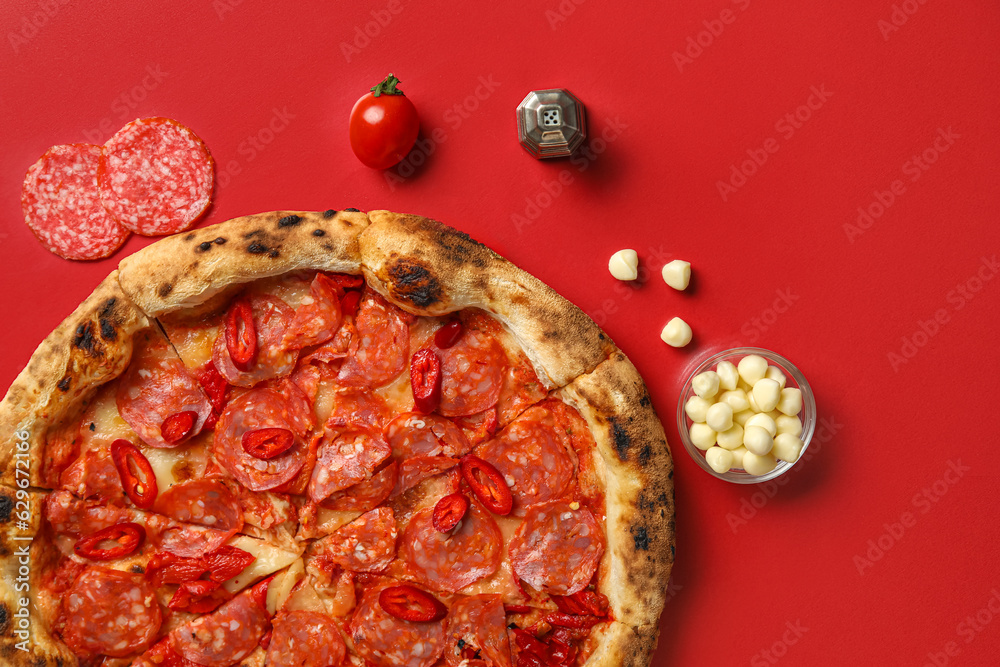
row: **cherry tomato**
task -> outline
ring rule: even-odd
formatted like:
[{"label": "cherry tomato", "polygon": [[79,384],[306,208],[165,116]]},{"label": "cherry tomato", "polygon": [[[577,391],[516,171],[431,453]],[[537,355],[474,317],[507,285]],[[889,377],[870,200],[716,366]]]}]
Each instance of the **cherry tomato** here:
[{"label": "cherry tomato", "polygon": [[391,74],[384,81],[371,88],[371,92],[358,100],[351,111],[349,129],[351,146],[358,159],[368,167],[376,169],[387,169],[404,159],[415,143],[419,128],[419,119],[413,103],[396,87],[400,80]]}]

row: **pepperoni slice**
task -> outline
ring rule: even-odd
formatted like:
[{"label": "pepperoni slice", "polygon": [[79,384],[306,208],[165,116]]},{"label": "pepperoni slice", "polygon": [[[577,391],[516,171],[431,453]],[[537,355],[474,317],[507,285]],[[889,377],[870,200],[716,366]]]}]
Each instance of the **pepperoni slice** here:
[{"label": "pepperoni slice", "polygon": [[486,665],[494,667],[512,667],[511,649],[507,631],[505,609],[500,595],[477,595],[457,599],[450,609],[446,625],[446,632],[448,643],[444,656],[446,664],[450,667],[458,667],[465,664],[469,654],[478,655]]},{"label": "pepperoni slice", "polygon": [[497,405],[500,423],[507,424],[527,408],[540,402],[546,397],[547,393],[545,386],[539,381],[535,370],[526,356],[520,355],[516,363],[510,365],[505,375]]},{"label": "pepperoni slice", "polygon": [[153,236],[173,234],[188,229],[205,211],[209,205],[214,184],[214,162],[205,144],[188,128],[173,120],[156,117],[136,120],[124,126],[104,145],[97,176],[101,201],[107,212],[125,227],[142,235]]},{"label": "pepperoni slice", "polygon": [[247,589],[208,615],[202,616],[183,626],[177,628],[169,634],[172,648],[183,657],[197,664],[207,667],[228,667],[248,656],[257,646],[268,627],[269,619],[265,608],[255,600],[255,589]]},{"label": "pepperoni slice", "polygon": [[383,589],[396,584],[392,583],[366,589],[348,627],[354,649],[363,658],[377,667],[430,667],[435,664],[445,648],[444,619],[432,622],[410,622],[399,619],[385,612],[379,603],[379,595]]},{"label": "pepperoni slice", "polygon": [[273,632],[267,651],[266,664],[270,667],[324,667],[340,665],[346,656],[346,646],[337,623],[328,615],[307,611],[292,611],[279,614],[273,621]]},{"label": "pepperoni slice", "polygon": [[391,421],[386,428],[386,434],[393,451],[393,455],[400,458],[406,458],[414,456],[433,456],[442,455],[450,457],[459,457],[471,450],[471,444],[458,426],[449,419],[435,415],[427,415],[415,413],[403,413]]},{"label": "pepperoni slice", "polygon": [[145,517],[145,524],[149,540],[158,548],[180,557],[189,558],[199,558],[217,549],[230,539],[236,531],[216,529],[201,525],[185,523],[157,514],[151,514]]},{"label": "pepperoni slice", "polygon": [[71,492],[64,490],[55,490],[48,495],[44,502],[44,516],[56,532],[71,535],[89,534],[110,526],[129,520],[129,511],[122,507],[108,504],[102,500],[82,500],[75,498]]},{"label": "pepperoni slice", "polygon": [[92,567],[82,573],[63,597],[62,613],[65,624],[62,631],[63,639],[79,655],[101,654],[113,657],[122,657],[143,651],[153,643],[162,622],[162,613],[152,587],[141,575],[96,567]]},{"label": "pepperoni slice", "polygon": [[213,361],[220,374],[232,385],[242,387],[253,387],[262,381],[287,375],[291,373],[295,367],[298,356],[298,350],[290,350],[283,346],[284,338],[289,326],[294,319],[294,312],[284,301],[268,295],[252,294],[249,298],[256,330],[258,349],[256,360],[249,371],[242,371],[233,363],[227,348],[224,331],[220,331],[213,347]]},{"label": "pepperoni slice", "polygon": [[458,465],[459,459],[442,456],[415,456],[404,460],[400,466],[399,480],[392,495],[399,495],[418,485],[424,480],[442,473]]},{"label": "pepperoni slice", "polygon": [[295,312],[294,318],[284,335],[283,346],[289,349],[300,349],[307,346],[317,345],[332,339],[340,326],[342,319],[339,299],[337,295],[337,287],[334,281],[322,273],[317,273],[310,286],[310,293],[304,296]]},{"label": "pepperoni slice", "polygon": [[394,514],[391,508],[381,507],[361,516],[357,519],[318,541],[314,547],[317,553],[347,570],[358,572],[378,572],[384,570],[395,557],[396,549],[397,530]]},{"label": "pepperoni slice", "polygon": [[476,454],[494,465],[507,480],[514,499],[514,513],[522,517],[527,506],[565,496],[572,486],[575,470],[574,463],[565,444],[565,432],[560,433],[558,424],[552,413],[543,407],[533,407],[526,411],[496,438],[477,447]]},{"label": "pepperoni slice", "polygon": [[573,510],[567,500],[555,500],[530,507],[509,544],[509,551],[514,571],[518,577],[536,589],[555,595],[572,595],[586,588],[597,568],[605,547],[603,529],[591,511],[585,507]]},{"label": "pepperoni slice", "polygon": [[81,499],[98,498],[106,500],[119,499],[124,495],[120,477],[107,447],[98,449],[91,449],[84,452],[62,472],[59,481],[59,487],[68,490]]},{"label": "pepperoni slice", "polygon": [[458,342],[452,347],[437,352],[441,360],[442,382],[442,393],[438,413],[450,417],[470,415],[492,408],[498,401],[507,368],[507,355],[493,336],[478,330],[472,329],[466,331]]},{"label": "pepperoni slice", "polygon": [[177,447],[182,441],[172,442],[164,438],[161,428],[164,422],[174,414],[190,411],[198,415],[188,435],[193,435],[199,432],[212,411],[212,405],[196,378],[191,374],[166,339],[153,333],[148,333],[134,348],[132,361],[123,375],[116,394],[116,402],[120,416],[140,437],[149,446],[157,448]]},{"label": "pepperoni slice", "polygon": [[328,509],[343,511],[361,511],[366,512],[374,509],[390,497],[397,483],[399,475],[399,464],[395,461],[391,461],[388,465],[376,473],[369,479],[335,493],[323,500],[321,504]]},{"label": "pepperoni slice", "polygon": [[315,502],[319,502],[330,496],[333,492],[340,491],[370,478],[378,466],[391,455],[391,449],[379,433],[364,429],[335,430],[333,435],[324,436],[317,453],[317,459],[308,487],[308,496]]},{"label": "pepperoni slice", "polygon": [[[272,388],[261,388],[252,390],[229,402],[219,419],[213,445],[214,454],[220,465],[233,475],[241,484],[254,491],[261,491],[275,488],[291,480],[305,465],[308,453],[306,445],[300,439],[307,434],[311,425],[299,407]],[[283,454],[270,460],[261,460],[246,453],[242,446],[242,436],[247,431],[270,427],[287,428],[298,436],[296,444]]]},{"label": "pepperoni slice", "polygon": [[194,479],[173,486],[159,494],[153,509],[178,521],[196,524],[235,534],[243,527],[244,517],[238,496],[227,486],[217,479]]},{"label": "pepperoni slice", "polygon": [[385,401],[378,395],[366,390],[353,388],[345,388],[337,391],[333,397],[333,407],[326,423],[327,428],[333,427],[356,426],[354,427],[371,426],[380,429],[389,418],[390,410]]},{"label": "pepperoni slice", "polygon": [[[332,339],[314,349],[302,358],[302,363],[325,362],[331,362],[342,359],[356,353],[359,343],[357,332],[352,322],[344,321]],[[348,292],[352,293],[357,294],[357,292]]]},{"label": "pepperoni slice", "polygon": [[45,248],[64,259],[91,260],[106,257],[121,247],[130,235],[101,205],[97,177],[101,148],[91,144],[54,145],[28,169],[23,183],[21,201],[25,222]]},{"label": "pepperoni slice", "polygon": [[409,356],[409,335],[408,316],[397,307],[389,303],[372,290],[366,290],[355,320],[358,342],[357,352],[346,359],[341,368],[339,378],[342,384],[354,386],[376,387],[386,384],[406,368]]},{"label": "pepperoni slice", "polygon": [[471,500],[469,510],[456,528],[451,533],[441,533],[433,526],[433,507],[426,507],[415,514],[404,532],[401,551],[409,570],[416,579],[434,590],[456,592],[474,582],[491,575],[499,568],[502,558],[503,540],[499,529],[492,517],[477,501]]}]

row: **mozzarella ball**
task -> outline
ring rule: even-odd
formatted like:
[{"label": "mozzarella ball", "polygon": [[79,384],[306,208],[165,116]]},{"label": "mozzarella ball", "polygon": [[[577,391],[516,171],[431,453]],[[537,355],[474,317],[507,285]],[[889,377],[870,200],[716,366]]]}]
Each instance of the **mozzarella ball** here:
[{"label": "mozzarella ball", "polygon": [[789,416],[797,416],[802,409],[802,396],[801,391],[797,388],[786,388],[781,390],[779,400],[776,407],[782,413]]},{"label": "mozzarella ball", "polygon": [[739,424],[734,423],[730,429],[718,433],[716,437],[717,444],[724,449],[732,450],[740,447],[743,443],[743,439],[744,431],[743,427]]},{"label": "mozzarella ball", "polygon": [[736,389],[723,392],[719,397],[718,401],[727,403],[735,413],[750,409],[750,404],[746,392],[740,389]]},{"label": "mozzarella ball", "polygon": [[779,401],[782,389],[777,381],[769,378],[762,378],[754,384],[752,393],[760,412],[769,412],[775,409]]},{"label": "mozzarella ball", "polygon": [[733,418],[734,424],[737,424],[745,428],[747,422],[756,414],[758,414],[749,409],[748,409],[735,413]]},{"label": "mozzarella ball", "polygon": [[743,462],[743,469],[748,473],[756,476],[763,475],[773,470],[776,465],[776,461],[774,457],[769,454],[759,455],[749,451],[744,455]]},{"label": "mozzarella ball", "polygon": [[745,424],[744,427],[753,426],[758,426],[762,427],[769,432],[772,437],[776,435],[777,431],[776,422],[767,414],[758,413],[753,415]]},{"label": "mozzarella ball", "polygon": [[706,399],[710,399],[716,396],[719,390],[720,384],[720,379],[718,374],[713,371],[706,371],[695,376],[692,381],[692,388],[696,395]]},{"label": "mozzarella ball", "polygon": [[801,435],[803,428],[801,420],[796,416],[790,416],[782,414],[775,420],[776,424],[776,430],[777,434],[786,433],[797,437]]},{"label": "mozzarella ball", "polygon": [[637,279],[638,275],[638,257],[636,251],[631,249],[624,249],[616,252],[610,258],[608,267],[612,276],[621,281],[631,281]]},{"label": "mozzarella ball", "polygon": [[705,423],[693,423],[689,429],[689,434],[691,442],[699,449],[704,451],[716,444],[717,433]]},{"label": "mozzarella ball", "polygon": [[739,375],[735,365],[728,361],[722,361],[717,364],[716,372],[720,378],[720,385],[723,390],[732,390],[736,389],[739,379]]},{"label": "mozzarella ball", "polygon": [[673,347],[683,347],[690,343],[693,334],[691,328],[685,321],[678,317],[673,317],[661,331],[661,339],[669,345]]},{"label": "mozzarella ball", "polygon": [[700,422],[705,423],[708,410],[713,404],[707,400],[697,396],[692,396],[685,405],[685,411],[688,417],[694,422]]},{"label": "mozzarella ball", "polygon": [[776,458],[793,464],[799,457],[804,443],[797,437],[787,433],[783,433],[775,437],[773,447],[771,452]]},{"label": "mozzarella ball", "polygon": [[768,454],[771,450],[773,446],[773,438],[767,430],[759,426],[748,425],[744,430],[743,444],[750,452],[760,456]]},{"label": "mozzarella ball", "polygon": [[716,446],[711,448],[706,451],[706,460],[711,468],[719,474],[729,471],[732,465],[733,457],[732,453],[728,450]]},{"label": "mozzarella ball", "polygon": [[781,369],[776,366],[769,366],[765,374],[765,378],[776,380],[782,390],[785,386],[787,378]]},{"label": "mozzarella ball", "polygon": [[711,428],[717,432],[722,432],[727,430],[732,427],[733,410],[727,403],[717,403],[708,408],[706,418],[706,422]]},{"label": "mozzarella ball", "polygon": [[740,377],[748,384],[752,387],[757,381],[764,378],[768,367],[767,360],[758,355],[749,355],[740,360],[737,366]]},{"label": "mozzarella ball", "polygon": [[732,468],[743,469],[744,465],[743,461],[748,451],[745,446],[741,446],[731,451],[733,458],[731,466]]},{"label": "mozzarella ball", "polygon": [[674,260],[663,266],[661,274],[664,280],[668,285],[676,290],[681,291],[685,290],[689,284],[691,272],[690,263],[680,260]]}]

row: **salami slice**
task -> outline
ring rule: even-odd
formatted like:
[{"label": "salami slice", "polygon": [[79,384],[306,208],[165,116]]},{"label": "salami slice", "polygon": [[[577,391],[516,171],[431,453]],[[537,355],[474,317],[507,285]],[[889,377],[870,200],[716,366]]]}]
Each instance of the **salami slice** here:
[{"label": "salami slice", "polygon": [[466,331],[453,347],[437,351],[441,361],[442,382],[441,387],[441,401],[437,411],[442,415],[450,417],[470,415],[484,411],[496,405],[503,385],[508,363],[506,353],[493,336],[478,330],[472,329]]},{"label": "salami slice", "polygon": [[402,494],[414,487],[424,480],[445,472],[458,465],[459,459],[442,456],[414,456],[404,460],[400,466],[399,480],[393,493],[394,496]]},{"label": "salami slice", "polygon": [[309,611],[292,611],[280,614],[273,620],[273,632],[267,652],[266,663],[269,667],[327,667],[340,665],[346,656],[346,646],[337,623],[327,615]]},{"label": "salami slice", "polygon": [[381,429],[390,416],[390,410],[385,401],[379,395],[366,390],[351,388],[343,388],[334,393],[332,410],[326,421],[327,428],[351,426],[358,427],[369,426]]},{"label": "salami slice", "polygon": [[90,260],[107,257],[124,244],[130,233],[108,214],[101,204],[97,179],[101,148],[91,144],[54,145],[27,171],[22,188],[22,208],[26,224],[48,250],[65,259]]},{"label": "salami slice", "polygon": [[298,356],[298,351],[285,348],[283,344],[286,331],[294,319],[294,311],[283,301],[273,296],[251,294],[250,301],[257,337],[258,352],[255,362],[249,371],[242,371],[237,368],[230,357],[226,344],[225,327],[221,329],[213,347],[213,361],[219,372],[231,385],[242,387],[253,387],[262,381],[287,375],[294,370]]},{"label": "salami slice", "polygon": [[145,515],[144,522],[148,539],[154,546],[177,556],[188,558],[199,558],[217,549],[230,539],[237,531],[229,530],[222,530],[200,525],[180,522],[174,519],[156,514]]},{"label": "salami slice", "polygon": [[162,620],[162,613],[153,589],[142,575],[92,566],[80,575],[63,597],[62,611],[65,624],[62,633],[64,640],[77,654],[90,655],[102,654],[113,657],[122,657],[143,651],[151,645],[158,634]]},{"label": "salami slice", "polygon": [[359,343],[356,330],[352,321],[344,321],[332,339],[317,347],[301,358],[302,363],[325,362],[333,362],[354,354],[357,350]]},{"label": "salami slice", "polygon": [[320,502],[334,493],[369,479],[378,466],[392,453],[389,446],[378,432],[365,429],[339,429],[324,437],[318,449],[316,462],[308,487],[308,496],[315,502]]},{"label": "salami slice", "polygon": [[559,433],[559,427],[552,413],[543,407],[534,407],[527,410],[496,438],[483,444],[476,448],[476,455],[493,464],[505,477],[514,499],[514,513],[522,517],[527,506],[565,496],[570,489],[574,478],[575,466],[567,448],[565,433]]},{"label": "salami slice", "polygon": [[447,617],[446,630],[448,643],[444,656],[446,664],[450,667],[458,667],[466,665],[469,658],[474,655],[481,659],[485,667],[512,667],[511,649],[506,626],[506,614],[501,596],[497,595],[477,595],[457,599],[453,604]]},{"label": "salami slice", "polygon": [[303,296],[292,321],[284,335],[283,346],[289,349],[298,349],[323,343],[332,339],[340,326],[342,317],[336,284],[328,277],[321,273],[317,273],[310,286],[310,291],[308,295]]},{"label": "salami slice", "polygon": [[166,235],[186,230],[203,214],[209,205],[214,184],[214,162],[205,144],[188,128],[173,120],[156,117],[136,120],[124,126],[103,147],[97,177],[101,202],[109,214],[126,228],[146,236]]},{"label": "salami slice", "polygon": [[55,532],[71,535],[89,534],[110,526],[129,520],[129,511],[122,507],[108,504],[102,500],[82,500],[75,497],[71,492],[64,490],[55,490],[48,495],[44,502],[44,516]]},{"label": "salami slice", "polygon": [[503,540],[498,526],[490,514],[477,501],[472,500],[465,516],[451,533],[440,533],[432,523],[433,507],[425,507],[413,516],[404,533],[401,543],[401,556],[405,559],[408,568],[415,578],[434,590],[456,592],[478,580],[491,575],[499,568],[502,558]]},{"label": "salami slice", "polygon": [[150,331],[137,341],[131,363],[123,375],[116,394],[116,402],[120,416],[139,436],[149,446],[157,448],[168,448],[180,445],[183,441],[169,442],[162,437],[161,426],[167,418],[179,413],[190,411],[197,415],[188,437],[198,433],[212,412],[212,405],[196,378],[191,374],[165,338],[157,333]]},{"label": "salami slice", "polygon": [[383,589],[397,582],[367,588],[348,626],[354,649],[363,658],[377,667],[432,667],[445,649],[444,619],[434,622],[410,622],[399,619],[385,612],[379,604],[379,595]]},{"label": "salami slice", "polygon": [[335,493],[321,502],[322,506],[329,509],[341,511],[361,511],[366,512],[374,509],[390,497],[397,483],[399,475],[399,466],[396,461],[392,461],[381,470],[373,474],[371,478]]},{"label": "salami slice", "polygon": [[58,485],[82,499],[97,498],[106,500],[121,499],[124,495],[120,477],[110,454],[109,448],[105,447],[87,450],[63,471]]},{"label": "salami slice", "polygon": [[[305,464],[308,453],[302,438],[308,432],[309,424],[302,419],[301,412],[274,389],[261,388],[252,390],[229,402],[219,419],[214,438],[213,448],[216,460],[242,484],[253,491],[261,491],[275,488],[293,479]],[[265,428],[287,428],[297,436],[295,444],[283,454],[268,460],[258,459],[245,452],[242,445],[242,437],[245,432]]]},{"label": "salami slice", "polygon": [[183,626],[177,628],[170,633],[171,644],[175,651],[185,658],[205,667],[228,667],[248,656],[255,649],[268,626],[269,620],[267,612],[254,598],[255,590],[247,589],[210,614],[202,616]]},{"label": "salami slice", "polygon": [[357,519],[318,541],[314,546],[315,553],[319,554],[347,570],[358,572],[378,572],[384,570],[395,557],[396,551],[397,530],[394,514],[391,508],[381,507],[362,515]]},{"label": "salami slice", "polygon": [[358,350],[346,359],[341,367],[339,378],[342,384],[353,386],[378,387],[386,384],[406,368],[409,357],[409,333],[408,318],[405,313],[371,290],[366,290],[355,320],[356,334],[358,338]]},{"label": "salami slice", "polygon": [[435,415],[426,415],[415,413],[405,413],[392,420],[386,428],[386,434],[394,456],[401,458],[416,456],[433,456],[442,455],[450,457],[459,457],[471,450],[471,445],[460,428],[449,419]]},{"label": "salami slice", "polygon": [[573,510],[567,500],[555,500],[530,507],[509,544],[509,551],[515,574],[534,588],[555,595],[573,595],[587,586],[598,566],[605,547],[605,538],[601,527],[593,513],[585,507]]}]

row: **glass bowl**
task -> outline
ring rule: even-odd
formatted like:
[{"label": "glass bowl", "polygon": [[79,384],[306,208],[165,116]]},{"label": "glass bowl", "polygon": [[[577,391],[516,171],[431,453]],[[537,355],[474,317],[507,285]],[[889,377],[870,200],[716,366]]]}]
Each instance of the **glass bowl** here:
[{"label": "glass bowl", "polygon": [[[712,355],[699,364],[685,377],[677,408],[677,422],[679,434],[686,450],[698,465],[712,476],[737,484],[751,484],[764,482],[782,475],[803,459],[814,433],[816,425],[816,407],[813,393],[803,374],[790,362],[780,355],[765,349],[749,347],[742,347],[725,350]],[[716,369],[717,364],[722,361],[728,361],[736,365],[746,356],[756,354],[766,359],[769,365],[778,367],[786,376],[786,387],[797,388],[802,392],[802,408],[798,415],[802,423],[802,432],[799,437],[804,444],[795,463],[779,460],[775,468],[762,475],[752,475],[741,469],[732,469],[724,473],[716,472],[708,463],[705,457],[705,452],[696,447],[691,440],[689,428],[692,423],[684,409],[688,400],[695,395],[692,385],[693,378],[703,372]]]}]

